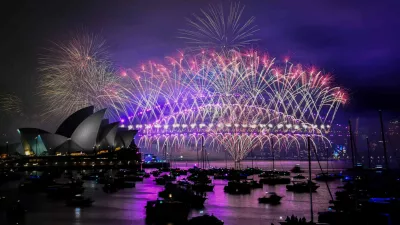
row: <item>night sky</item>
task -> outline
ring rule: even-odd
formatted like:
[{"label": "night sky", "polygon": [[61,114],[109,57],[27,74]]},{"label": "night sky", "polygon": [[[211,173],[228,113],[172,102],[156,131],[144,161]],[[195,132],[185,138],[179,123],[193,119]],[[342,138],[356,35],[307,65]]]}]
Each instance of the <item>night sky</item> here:
[{"label": "night sky", "polygon": [[[281,59],[290,55],[291,61],[315,66],[334,75],[338,84],[348,89],[351,97],[349,104],[342,109],[342,115],[361,116],[380,109],[396,113],[400,108],[399,100],[400,44],[399,20],[400,0],[383,1],[347,0],[304,0],[300,1],[286,0],[267,0],[253,1],[247,0],[240,2],[246,6],[244,17],[255,16],[257,24],[260,30],[257,34],[257,38],[261,39],[255,47]],[[98,34],[107,40],[112,59],[118,67],[134,67],[147,60],[162,60],[164,56],[176,54],[177,49],[185,47],[183,41],[177,38],[179,28],[186,28],[185,18],[205,7],[209,4],[228,1],[183,0],[103,1],[45,1],[10,1],[1,8],[2,25],[1,48],[1,72],[0,93],[16,93],[26,102],[27,112],[33,115],[37,113],[40,106],[40,100],[35,87],[40,77],[37,71],[39,54],[54,41],[67,40],[71,33],[82,30]]]}]

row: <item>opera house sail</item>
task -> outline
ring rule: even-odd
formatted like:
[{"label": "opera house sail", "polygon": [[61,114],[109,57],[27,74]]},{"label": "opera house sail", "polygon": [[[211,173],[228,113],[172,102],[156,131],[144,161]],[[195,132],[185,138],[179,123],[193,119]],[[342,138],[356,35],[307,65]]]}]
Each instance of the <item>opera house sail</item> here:
[{"label": "opera house sail", "polygon": [[88,154],[116,151],[126,148],[129,148],[131,144],[137,131],[119,127],[119,122],[110,123],[104,117],[106,109],[104,109],[94,112],[94,106],[91,106],[81,109],[74,113],[64,120],[54,133],[49,132],[38,128],[22,128],[18,129],[25,155],[39,155],[46,153],[50,155],[61,154],[75,154],[73,153]]}]

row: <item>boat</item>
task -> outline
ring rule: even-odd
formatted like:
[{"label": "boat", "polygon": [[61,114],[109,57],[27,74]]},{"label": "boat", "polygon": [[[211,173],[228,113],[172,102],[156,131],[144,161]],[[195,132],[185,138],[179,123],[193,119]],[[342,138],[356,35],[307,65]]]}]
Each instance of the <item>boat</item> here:
[{"label": "boat", "polygon": [[218,219],[218,218],[213,215],[210,215],[206,214],[201,216],[195,217],[194,217],[188,221],[188,225],[205,225],[203,224],[212,225],[223,225],[224,223],[223,221]]},{"label": "boat", "polygon": [[156,170],[156,171],[151,172],[151,173],[154,177],[158,177],[161,173],[161,172]]},{"label": "boat", "polygon": [[188,171],[186,170],[181,170],[183,169],[179,170],[180,175],[187,175]]},{"label": "boat", "polygon": [[274,175],[274,176],[262,178],[259,182],[262,184],[274,185],[279,184],[290,184],[291,181],[290,178],[281,177],[277,175]]},{"label": "boat", "polygon": [[249,184],[252,189],[261,188],[263,187],[263,184],[259,182],[253,180],[249,182]]},{"label": "boat", "polygon": [[51,185],[46,188],[46,192],[48,196],[49,197],[55,199],[63,199],[68,198],[77,194],[81,194],[84,192],[84,188],[83,187],[79,187],[66,185]]},{"label": "boat", "polygon": [[116,184],[112,183],[108,183],[103,186],[103,191],[107,193],[113,193],[117,192],[118,189],[117,188]]},{"label": "boat", "polygon": [[251,175],[258,175],[262,173],[264,171],[259,168],[248,168],[250,167],[246,168],[246,169],[242,171],[245,173],[250,176]]},{"label": "boat", "polygon": [[310,192],[310,184],[311,186],[311,191],[314,192],[320,187],[320,186],[313,182],[299,182],[293,181],[292,184],[286,185],[287,190],[290,191],[301,193],[308,192]]},{"label": "boat", "polygon": [[212,185],[204,183],[194,183],[192,186],[192,190],[198,192],[212,192],[214,188],[214,185]]},{"label": "boat", "polygon": [[143,176],[146,172],[144,170],[140,170],[135,173],[139,176]]},{"label": "boat", "polygon": [[265,171],[260,174],[259,175],[260,178],[270,177],[275,176],[274,172],[270,170],[269,171]]},{"label": "boat", "polygon": [[123,179],[115,179],[114,182],[117,189],[132,188],[136,187],[136,183],[132,181],[127,181]]},{"label": "boat", "polygon": [[297,174],[297,175],[292,178],[298,180],[306,179],[306,177],[300,174]]},{"label": "boat", "polygon": [[143,177],[144,171],[137,171],[124,169],[120,169],[115,175],[116,178],[122,178],[127,181],[143,181]]},{"label": "boat", "polygon": [[333,176],[337,179],[342,179],[344,177],[342,173],[342,172],[338,173],[334,173]]},{"label": "boat", "polygon": [[195,167],[187,169],[189,170],[187,171],[193,174],[194,173],[198,173],[196,172],[200,171],[200,168],[199,168],[195,166]]},{"label": "boat", "polygon": [[82,176],[82,180],[96,180],[103,176],[103,173],[97,172],[94,172],[90,173],[86,173],[88,174],[84,173]]},{"label": "boat", "polygon": [[301,169],[300,164],[296,164],[290,171],[294,173],[302,173],[305,171]]},{"label": "boat", "polygon": [[164,178],[160,177],[161,178],[156,178],[155,181],[157,185],[165,185],[167,182]]},{"label": "boat", "polygon": [[190,208],[187,204],[178,201],[168,200],[156,200],[154,201],[148,201],[146,207],[145,205],[146,211],[146,221],[148,224],[155,223],[170,223],[183,224],[187,222],[187,218],[189,214]]},{"label": "boat", "polygon": [[246,173],[246,172],[239,170],[228,170],[224,168],[225,169],[214,169],[209,171],[210,175],[213,176],[214,179],[223,179],[231,181],[244,180],[246,180],[249,174]]},{"label": "boat", "polygon": [[245,182],[231,181],[229,181],[227,186],[224,187],[224,191],[230,194],[250,194],[251,190],[251,188],[249,184]]},{"label": "boat", "polygon": [[76,195],[70,199],[67,200],[66,203],[67,206],[80,207],[86,207],[91,206],[94,201],[94,200],[90,199],[92,198],[85,197],[80,194]]},{"label": "boat", "polygon": [[274,192],[266,192],[266,195],[260,198],[258,198],[258,202],[260,203],[271,204],[279,204],[281,199],[282,199],[282,197],[278,195]]},{"label": "boat", "polygon": [[113,179],[112,176],[103,176],[105,177],[101,177],[96,180],[98,184],[105,184],[109,182]]},{"label": "boat", "polygon": [[214,180],[219,179],[226,179],[224,180],[228,179],[228,174],[221,174],[215,173],[213,176],[213,178]]},{"label": "boat", "polygon": [[159,168],[159,171],[162,172],[169,172],[170,170],[170,168],[166,167],[163,167]]},{"label": "boat", "polygon": [[174,168],[176,169],[171,169],[170,171],[171,175],[175,176],[186,175],[187,175],[187,170],[182,170],[178,168]]},{"label": "boat", "polygon": [[290,176],[290,172],[288,171],[274,171],[274,173],[279,175],[282,176]]},{"label": "boat", "polygon": [[143,177],[142,176],[132,175],[125,175],[122,177],[120,177],[126,180],[127,181],[135,181],[133,182],[138,181],[143,181]]},{"label": "boat", "polygon": [[336,179],[337,179],[334,174],[324,173],[320,173],[316,175],[316,179],[315,177],[314,180],[321,181],[332,181]]},{"label": "boat", "polygon": [[190,207],[195,208],[199,208],[203,207],[204,203],[207,198],[202,194],[195,193],[193,190],[185,188],[176,184],[171,183],[167,183],[163,191],[159,192],[159,197],[166,199],[182,202],[189,205]]},{"label": "boat", "polygon": [[198,173],[196,174],[192,174],[186,178],[189,180],[189,181],[201,183],[211,183],[211,179],[209,178],[208,177],[206,173]]},{"label": "boat", "polygon": [[248,174],[242,173],[239,172],[241,171],[237,172],[235,174],[235,172],[228,174],[227,180],[232,181],[242,180],[246,180],[248,176],[246,175]]},{"label": "boat", "polygon": [[185,179],[181,179],[183,180],[179,180],[177,183],[178,185],[183,186],[191,186],[192,184],[192,183]]},{"label": "boat", "polygon": [[157,185],[165,185],[165,184],[170,182],[175,181],[175,177],[167,175],[163,175],[162,177],[159,177],[155,179]]}]

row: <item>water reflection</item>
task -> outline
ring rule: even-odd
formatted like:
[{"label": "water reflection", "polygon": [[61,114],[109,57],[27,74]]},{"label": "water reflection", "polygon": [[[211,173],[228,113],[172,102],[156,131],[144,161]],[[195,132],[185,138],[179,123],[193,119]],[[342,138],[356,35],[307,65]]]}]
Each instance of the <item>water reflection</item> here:
[{"label": "water reflection", "polygon": [[[65,207],[64,202],[53,202],[47,199],[45,195],[37,195],[32,207],[35,209],[30,211],[27,215],[28,224],[55,225],[53,224],[69,225],[74,224],[78,225],[83,224],[110,225],[126,225],[130,224],[139,225],[144,225],[145,211],[145,206],[147,201],[156,199],[163,187],[155,184],[153,176],[141,182],[136,182],[136,188],[129,189],[125,189],[113,194],[107,194],[103,192],[100,185],[93,182],[85,182],[85,195],[94,199],[95,201],[92,207],[82,209]],[[293,214],[310,218],[309,201],[309,195],[306,193],[295,193],[286,191],[285,185],[280,185],[272,186],[264,185],[263,188],[253,190],[251,194],[247,195],[231,195],[224,193],[223,189],[227,182],[223,180],[214,180],[214,192],[208,193],[208,198],[205,203],[205,208],[200,210],[195,210],[191,212],[191,216],[197,216],[206,213],[215,215],[229,225],[258,224],[269,224],[272,222],[276,224],[287,216]],[[321,186],[313,196],[315,216],[318,211],[328,210],[330,197],[325,183],[320,183]],[[258,198],[264,195],[267,191],[274,192],[284,197],[279,205],[273,206],[258,203]],[[297,162],[282,162],[275,163],[281,169],[290,170]],[[336,187],[341,185],[340,181],[329,182],[333,194],[336,190]],[[330,163],[329,167],[339,170],[344,168],[342,163]],[[258,167],[262,165],[265,169],[270,168],[271,162],[257,162]],[[211,166],[221,167],[225,167],[225,162],[217,163],[211,161]],[[318,164],[313,163],[313,173],[317,173],[319,168]],[[300,166],[306,170],[306,161]],[[245,161],[243,167],[247,166]]]},{"label": "water reflection", "polygon": [[78,207],[79,208],[75,208],[75,219],[79,220],[81,216],[81,209]]}]

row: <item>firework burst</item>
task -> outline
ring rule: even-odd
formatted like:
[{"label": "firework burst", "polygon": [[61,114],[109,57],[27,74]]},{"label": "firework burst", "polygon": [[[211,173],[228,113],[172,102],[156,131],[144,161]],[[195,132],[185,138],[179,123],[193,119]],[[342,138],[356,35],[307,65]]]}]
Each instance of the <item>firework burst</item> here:
[{"label": "firework burst", "polygon": [[[105,41],[93,35],[87,34],[81,34],[73,37],[66,43],[54,43],[53,48],[47,49],[46,53],[40,60],[40,71],[42,75],[40,86],[40,93],[46,103],[46,110],[44,114],[58,115],[64,117],[86,106],[93,105],[97,109],[105,108],[118,109],[118,105],[114,105],[119,103],[117,86],[119,77],[114,75],[114,71],[108,57],[105,45]],[[113,115],[113,111],[108,115]]]},{"label": "firework burst", "polygon": [[194,50],[202,50],[207,49],[224,50],[239,49],[250,45],[256,42],[258,40],[253,36],[258,30],[257,26],[253,24],[255,19],[253,16],[247,20],[243,19],[243,12],[245,7],[240,5],[240,3],[231,3],[228,13],[224,8],[222,4],[217,6],[211,4],[207,10],[201,10],[201,15],[193,14],[193,18],[188,18],[187,21],[190,29],[184,29],[180,30],[181,38],[185,40],[189,46],[189,49]]},{"label": "firework burst", "polygon": [[0,95],[0,111],[6,114],[11,115],[15,115],[22,116],[23,114],[23,103],[21,99],[17,96],[13,94],[4,94]]},{"label": "firework burst", "polygon": [[346,93],[332,83],[332,77],[313,68],[305,68],[301,65],[288,62],[277,64],[275,59],[254,51],[243,52],[232,50],[218,53],[202,53],[189,56],[169,57],[165,64],[150,62],[141,66],[139,71],[127,70],[123,72],[121,91],[125,94],[124,98],[127,103],[124,110],[132,126],[139,129],[139,146],[151,148],[155,146],[158,150],[166,143],[177,148],[195,148],[203,136],[210,148],[227,150],[236,161],[240,161],[251,151],[256,148],[262,148],[272,143],[280,149],[301,148],[306,142],[306,137],[311,135],[314,141],[330,144],[325,135],[328,131],[339,106],[347,101]]}]

